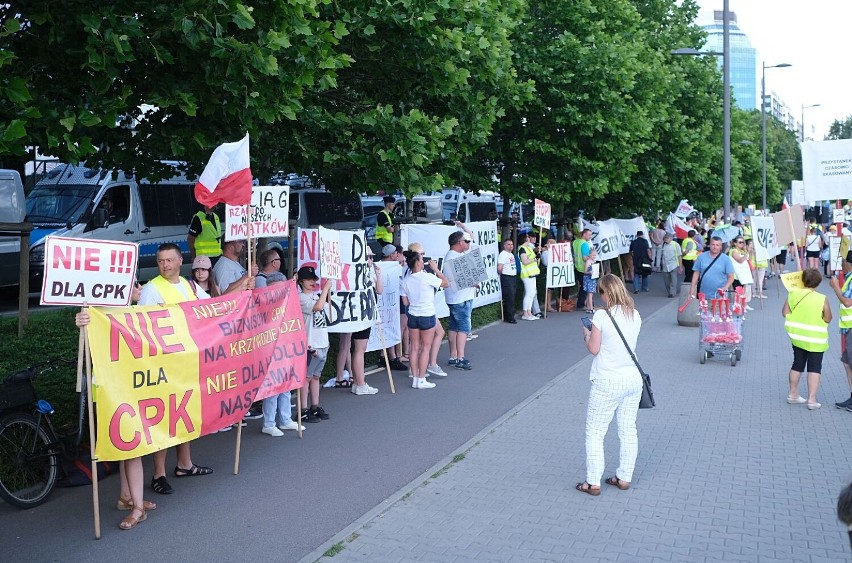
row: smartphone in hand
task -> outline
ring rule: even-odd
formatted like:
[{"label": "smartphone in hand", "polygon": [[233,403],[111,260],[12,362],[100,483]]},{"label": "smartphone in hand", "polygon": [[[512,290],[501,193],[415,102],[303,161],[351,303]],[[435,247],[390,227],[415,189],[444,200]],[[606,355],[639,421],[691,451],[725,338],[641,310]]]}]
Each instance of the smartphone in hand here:
[{"label": "smartphone in hand", "polygon": [[592,321],[590,317],[583,317],[582,316],[581,321],[583,325],[586,329],[591,331],[592,327]]}]

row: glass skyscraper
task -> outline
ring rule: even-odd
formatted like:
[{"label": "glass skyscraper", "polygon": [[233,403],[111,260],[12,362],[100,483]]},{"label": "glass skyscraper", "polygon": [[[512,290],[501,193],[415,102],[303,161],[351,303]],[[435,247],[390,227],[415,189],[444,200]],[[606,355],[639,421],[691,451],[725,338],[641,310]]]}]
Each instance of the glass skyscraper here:
[{"label": "glass skyscraper", "polygon": [[[747,110],[761,109],[756,101],[760,98],[759,68],[757,51],[752,46],[747,36],[738,28],[735,12],[729,12],[730,70],[730,76],[733,102],[742,109]],[[714,24],[702,26],[708,35],[707,42],[702,50],[723,52],[723,10],[714,11]],[[718,64],[721,70],[722,64],[722,57],[718,56]]]}]

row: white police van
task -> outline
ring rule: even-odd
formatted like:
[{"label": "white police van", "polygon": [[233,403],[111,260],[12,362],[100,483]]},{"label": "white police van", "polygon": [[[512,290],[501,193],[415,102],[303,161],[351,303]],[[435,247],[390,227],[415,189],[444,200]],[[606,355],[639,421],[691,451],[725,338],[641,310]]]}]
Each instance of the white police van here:
[{"label": "white police van", "polygon": [[188,227],[193,215],[203,208],[194,199],[195,182],[189,180],[178,171],[178,162],[164,162],[176,170],[170,178],[154,182],[130,173],[65,164],[58,165],[37,183],[26,199],[26,218],[35,228],[31,234],[30,269],[31,291],[39,291],[43,281],[45,237],[51,235],[79,238],[134,242],[139,244],[138,276],[140,281],[148,281],[157,275],[156,250],[160,244],[168,242],[178,245],[184,256],[183,273],[188,274],[192,266],[187,241]]}]

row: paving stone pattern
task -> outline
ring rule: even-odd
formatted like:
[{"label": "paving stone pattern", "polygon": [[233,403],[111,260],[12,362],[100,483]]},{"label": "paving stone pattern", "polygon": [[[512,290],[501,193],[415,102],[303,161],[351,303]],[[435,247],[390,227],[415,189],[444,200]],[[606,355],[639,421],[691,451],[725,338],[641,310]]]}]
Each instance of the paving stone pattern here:
[{"label": "paving stone pattern", "polygon": [[[304,559],[315,560],[327,547],[342,541],[343,550],[332,557],[319,557],[324,561],[368,561],[372,562],[541,561],[600,562],[684,561],[805,562],[852,560],[846,531],[835,516],[837,494],[852,477],[852,413],[836,409],[833,403],[850,396],[839,359],[839,338],[835,319],[818,397],[824,408],[811,412],[802,405],[786,405],[787,377],[792,355],[780,312],[783,293],[771,288],[769,297],[745,321],[743,359],[735,368],[722,359],[699,365],[698,329],[676,326],[676,302],[645,320],[639,344],[639,360],[652,377],[659,408],[639,413],[639,459],[629,492],[605,485],[599,498],[577,493],[573,484],[584,480],[584,425],[591,357],[586,357],[461,449],[465,457],[436,475],[412,482],[396,502],[382,511],[375,510]],[[618,442],[614,420],[606,439],[607,477],[617,468]]]}]

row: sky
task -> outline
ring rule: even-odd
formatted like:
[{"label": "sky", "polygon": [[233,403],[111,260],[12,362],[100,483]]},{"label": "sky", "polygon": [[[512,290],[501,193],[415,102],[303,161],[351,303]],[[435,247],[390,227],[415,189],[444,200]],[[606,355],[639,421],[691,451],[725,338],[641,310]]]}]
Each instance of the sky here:
[{"label": "sky", "polygon": [[[729,9],[736,14],[738,27],[749,37],[751,44],[758,52],[758,89],[761,59],[767,66],[789,62],[793,67],[766,70],[766,90],[776,92],[800,121],[803,105],[821,104],[819,107],[805,109],[804,122],[809,137],[812,125],[814,139],[822,139],[834,120],[843,120],[852,114],[852,45],[849,26],[852,21],[852,0],[729,0]],[[723,0],[697,0],[701,10],[696,24],[703,25],[713,22],[713,10],[723,10]]]}]

